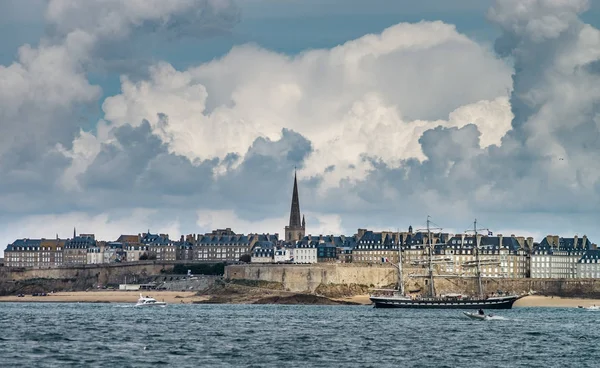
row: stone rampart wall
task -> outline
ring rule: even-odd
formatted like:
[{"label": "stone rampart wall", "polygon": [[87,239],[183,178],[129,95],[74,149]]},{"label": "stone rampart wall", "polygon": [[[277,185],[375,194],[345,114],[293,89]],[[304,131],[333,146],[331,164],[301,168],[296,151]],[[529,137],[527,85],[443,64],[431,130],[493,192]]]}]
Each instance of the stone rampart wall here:
[{"label": "stone rampart wall", "polygon": [[396,273],[394,268],[376,265],[354,266],[346,264],[323,264],[301,265],[266,265],[248,264],[246,265],[235,265],[227,266],[225,270],[225,279],[232,279],[261,280],[282,283],[285,289],[296,292],[314,292],[317,287],[322,284],[358,284],[373,287],[382,287],[396,283]]},{"label": "stone rampart wall", "polygon": [[149,276],[159,274],[162,272],[169,272],[173,270],[174,264],[155,263],[151,261],[149,262],[129,263],[105,265],[91,265],[42,269],[8,269],[4,270],[2,275],[4,280],[13,281],[17,281],[33,279],[94,279],[97,284],[103,285],[124,283],[127,277],[127,283],[134,283]]},{"label": "stone rampart wall", "polygon": [[[364,285],[374,288],[381,288],[395,285],[397,281],[397,274],[395,269],[389,265],[324,264],[298,265],[248,264],[227,266],[225,270],[225,279],[234,279],[259,280],[281,283],[286,290],[297,292],[314,292],[319,285],[338,284],[353,284]],[[499,291],[523,294],[532,291],[540,294],[573,297],[600,297],[600,279],[514,279],[484,278],[482,282],[485,294],[491,294]],[[476,278],[451,278],[435,277],[436,294],[455,293],[474,293],[477,289]],[[428,286],[425,278],[407,276],[416,273],[408,270],[405,276],[405,283],[407,291],[417,293],[424,291]]]}]

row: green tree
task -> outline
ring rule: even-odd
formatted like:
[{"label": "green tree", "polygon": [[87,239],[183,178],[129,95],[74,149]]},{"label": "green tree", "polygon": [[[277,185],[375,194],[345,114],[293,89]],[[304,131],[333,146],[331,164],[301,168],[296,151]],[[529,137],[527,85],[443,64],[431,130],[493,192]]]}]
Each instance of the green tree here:
[{"label": "green tree", "polygon": [[241,262],[250,263],[251,261],[251,255],[247,254],[245,254],[243,255],[239,258],[240,263]]}]

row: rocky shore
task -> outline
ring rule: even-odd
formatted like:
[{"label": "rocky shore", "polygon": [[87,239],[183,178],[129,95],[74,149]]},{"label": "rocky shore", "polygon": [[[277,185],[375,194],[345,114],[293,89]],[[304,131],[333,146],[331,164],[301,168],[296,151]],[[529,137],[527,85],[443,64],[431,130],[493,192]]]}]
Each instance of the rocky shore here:
[{"label": "rocky shore", "polygon": [[206,290],[200,292],[196,295],[204,299],[193,302],[197,304],[298,304],[309,305],[313,304],[324,305],[356,305],[361,303],[350,301],[331,298],[319,295],[291,292],[283,290],[275,283],[262,283],[254,285],[247,285],[235,283],[221,282]]}]

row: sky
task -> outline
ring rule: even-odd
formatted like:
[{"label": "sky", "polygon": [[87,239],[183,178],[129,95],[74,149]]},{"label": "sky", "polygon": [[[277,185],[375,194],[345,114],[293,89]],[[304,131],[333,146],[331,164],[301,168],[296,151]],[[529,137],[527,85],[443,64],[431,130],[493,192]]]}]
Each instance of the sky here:
[{"label": "sky", "polygon": [[547,234],[588,236],[595,243],[600,239],[600,2],[593,0],[393,0],[176,0],[170,1],[96,0],[7,0],[0,2],[0,242],[6,245],[18,238],[69,237],[74,228],[106,240],[140,232],[169,233],[172,238],[229,226],[237,232],[281,233],[288,222],[294,171],[297,167],[301,207],[310,234],[354,234],[357,228],[400,230],[424,227],[428,214],[444,231],[459,233],[471,227],[474,221],[496,233],[532,236],[538,241]]}]

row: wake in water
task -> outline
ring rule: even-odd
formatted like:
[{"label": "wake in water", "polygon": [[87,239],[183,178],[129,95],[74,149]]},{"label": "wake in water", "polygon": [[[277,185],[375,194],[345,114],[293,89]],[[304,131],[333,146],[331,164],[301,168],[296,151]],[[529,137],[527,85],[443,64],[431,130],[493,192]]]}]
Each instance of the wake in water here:
[{"label": "wake in water", "polygon": [[114,305],[115,308],[131,308],[136,306],[133,304],[120,304],[118,305]]}]

